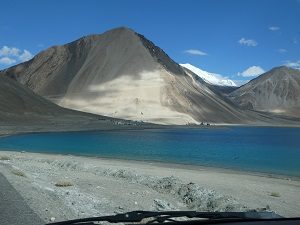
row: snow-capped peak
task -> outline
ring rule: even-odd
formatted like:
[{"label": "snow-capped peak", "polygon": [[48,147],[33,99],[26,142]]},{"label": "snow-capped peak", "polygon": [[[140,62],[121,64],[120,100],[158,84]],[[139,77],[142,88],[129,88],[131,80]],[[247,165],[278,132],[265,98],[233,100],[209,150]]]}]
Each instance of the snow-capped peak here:
[{"label": "snow-capped peak", "polygon": [[204,80],[206,82],[213,85],[226,86],[237,86],[234,81],[231,80],[226,78],[221,75],[213,73],[208,72],[194,66],[190,64],[186,63],[184,64],[179,64],[183,67],[186,68],[194,73]]}]

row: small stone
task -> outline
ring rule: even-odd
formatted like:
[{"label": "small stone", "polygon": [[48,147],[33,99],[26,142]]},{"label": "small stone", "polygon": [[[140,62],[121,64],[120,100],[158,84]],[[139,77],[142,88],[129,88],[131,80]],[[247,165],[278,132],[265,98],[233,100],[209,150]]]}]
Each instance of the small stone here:
[{"label": "small stone", "polygon": [[54,222],[55,221],[55,217],[51,217],[50,220],[52,222]]},{"label": "small stone", "polygon": [[163,210],[169,210],[173,208],[171,206],[170,203],[167,202],[159,199],[154,199],[154,202],[156,210],[162,211]]},{"label": "small stone", "polygon": [[134,204],[137,205],[138,204],[135,200]]}]

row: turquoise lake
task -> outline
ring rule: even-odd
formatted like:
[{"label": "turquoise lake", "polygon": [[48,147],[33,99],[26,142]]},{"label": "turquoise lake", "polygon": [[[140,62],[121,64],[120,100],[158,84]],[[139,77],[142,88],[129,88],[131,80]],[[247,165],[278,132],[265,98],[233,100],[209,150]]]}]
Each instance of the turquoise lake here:
[{"label": "turquoise lake", "polygon": [[39,133],[9,136],[0,138],[0,149],[5,150],[10,150],[81,155],[125,159],[155,161],[167,163],[173,163],[216,167],[285,175],[294,176],[300,176],[300,128],[249,127],[224,127],[226,128],[194,129],[173,129],[118,131],[71,132],[55,133]]}]

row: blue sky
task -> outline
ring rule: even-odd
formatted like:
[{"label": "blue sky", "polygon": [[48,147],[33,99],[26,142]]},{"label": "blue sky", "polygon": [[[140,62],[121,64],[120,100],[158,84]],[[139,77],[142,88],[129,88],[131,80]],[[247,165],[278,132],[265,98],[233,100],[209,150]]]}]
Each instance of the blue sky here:
[{"label": "blue sky", "polygon": [[208,71],[218,73],[235,80],[248,80],[253,78],[258,74],[277,66],[285,64],[300,68],[300,0],[193,0],[135,0],[112,0],[106,1],[102,0],[61,0],[45,1],[35,0],[27,1],[1,0],[0,29],[0,69],[4,68],[28,59],[42,50],[54,45],[64,44],[89,34],[101,33],[110,29],[121,26],[127,26],[142,34],[159,46],[172,58],[179,63],[189,63]]}]

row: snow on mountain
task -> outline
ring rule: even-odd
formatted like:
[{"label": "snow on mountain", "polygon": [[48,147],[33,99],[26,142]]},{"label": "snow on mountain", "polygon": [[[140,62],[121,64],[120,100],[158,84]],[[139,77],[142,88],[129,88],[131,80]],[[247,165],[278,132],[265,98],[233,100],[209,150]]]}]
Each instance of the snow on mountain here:
[{"label": "snow on mountain", "polygon": [[237,84],[233,81],[224,77],[221,75],[213,73],[208,72],[194,66],[190,64],[186,63],[184,64],[179,64],[183,67],[191,71],[200,77],[206,82],[213,85],[226,86],[237,86]]}]

